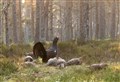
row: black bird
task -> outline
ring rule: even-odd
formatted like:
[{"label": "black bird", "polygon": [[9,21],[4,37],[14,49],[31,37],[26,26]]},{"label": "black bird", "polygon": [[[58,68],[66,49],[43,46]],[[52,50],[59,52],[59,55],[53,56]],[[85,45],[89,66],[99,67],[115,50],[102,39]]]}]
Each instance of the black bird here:
[{"label": "black bird", "polygon": [[48,49],[46,50],[41,42],[37,42],[33,47],[33,54],[35,57],[36,58],[41,57],[42,58],[42,62],[46,63],[50,58],[53,58],[57,56],[57,49],[58,51],[57,43],[59,39],[58,37],[55,37],[53,41],[52,46]]}]

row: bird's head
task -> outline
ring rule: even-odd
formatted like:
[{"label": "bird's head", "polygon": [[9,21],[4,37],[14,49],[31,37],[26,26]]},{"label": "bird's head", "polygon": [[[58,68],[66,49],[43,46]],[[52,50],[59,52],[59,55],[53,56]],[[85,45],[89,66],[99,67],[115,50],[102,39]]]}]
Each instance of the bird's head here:
[{"label": "bird's head", "polygon": [[53,41],[53,43],[57,43],[59,39],[58,37],[55,37]]}]

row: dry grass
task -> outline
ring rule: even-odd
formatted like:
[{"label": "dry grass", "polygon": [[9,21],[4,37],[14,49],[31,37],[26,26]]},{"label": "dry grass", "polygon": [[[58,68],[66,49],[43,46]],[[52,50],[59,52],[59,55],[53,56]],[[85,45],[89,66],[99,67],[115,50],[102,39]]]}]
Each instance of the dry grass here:
[{"label": "dry grass", "polygon": [[[32,50],[32,46],[28,45],[11,45],[8,49],[5,45],[1,45],[4,46],[0,48],[0,54],[1,52],[0,59],[0,82],[5,82],[3,81],[10,82],[120,82],[120,62],[119,64],[120,58],[119,54],[120,52],[120,45],[119,41],[93,41],[89,42],[83,44],[85,45],[77,44],[73,43],[75,42],[65,42],[59,43],[60,55],[61,57],[66,59],[67,60],[68,60],[74,57],[78,57],[82,56],[83,58],[83,64],[79,66],[70,66],[63,69],[59,69],[58,67],[49,67],[42,63],[41,60],[42,59],[39,59],[36,61],[37,65],[36,67],[24,67],[22,57],[23,57],[25,52],[33,51]],[[92,71],[89,69],[85,67],[88,65],[94,63],[98,63],[101,62],[105,62],[109,64],[109,68],[98,71]],[[48,47],[48,45],[46,45],[44,46]],[[11,51],[12,48],[12,53]],[[5,55],[2,55],[3,54]]]}]

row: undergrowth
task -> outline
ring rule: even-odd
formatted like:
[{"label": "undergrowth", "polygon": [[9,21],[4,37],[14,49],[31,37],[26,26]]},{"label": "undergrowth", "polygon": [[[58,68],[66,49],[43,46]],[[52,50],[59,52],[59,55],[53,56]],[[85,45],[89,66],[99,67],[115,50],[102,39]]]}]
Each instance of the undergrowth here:
[{"label": "undergrowth", "polygon": [[0,60],[0,76],[5,76],[11,74],[18,71],[16,70],[18,69],[16,64],[15,64],[14,60],[11,60],[7,58],[4,58]]},{"label": "undergrowth", "polygon": [[[11,45],[8,47],[3,44],[1,44],[0,49],[0,82],[5,82],[3,81],[10,82],[120,82],[120,64],[117,62],[120,62],[120,45],[119,41],[90,41],[86,43],[82,44],[80,43],[78,44],[72,41],[68,41],[70,42],[60,42],[58,43],[59,51],[59,56],[65,59],[66,60],[68,60],[75,57],[82,57],[83,63],[83,65],[79,66],[73,66],[67,67],[63,69],[59,69],[55,67],[46,67],[45,64],[40,63],[39,62],[37,67],[33,67],[27,68],[22,67],[22,64],[20,64],[22,60],[21,57],[23,57],[26,52],[28,52],[32,51],[32,46],[30,45],[19,45],[21,44],[15,45],[16,44]],[[98,71],[92,71],[85,67],[88,65],[94,63],[98,63],[100,62],[105,62],[109,63],[110,66],[106,69],[105,69]],[[52,44],[44,44],[45,48],[47,48]],[[112,64],[113,63],[115,64]]]}]

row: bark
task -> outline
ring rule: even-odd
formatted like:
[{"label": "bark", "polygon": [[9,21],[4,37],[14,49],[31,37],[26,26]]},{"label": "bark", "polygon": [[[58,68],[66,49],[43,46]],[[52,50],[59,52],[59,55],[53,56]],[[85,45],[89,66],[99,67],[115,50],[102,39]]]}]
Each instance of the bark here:
[{"label": "bark", "polygon": [[80,19],[81,17],[80,22],[80,39],[78,39],[82,42],[84,42],[88,40],[89,30],[89,22],[88,24],[89,18],[88,16],[89,12],[89,5],[87,1],[88,0],[83,1],[85,2],[81,2],[80,15]]},{"label": "bark", "polygon": [[[99,30],[100,34],[99,38],[101,39],[105,39],[105,35],[106,27],[105,14],[105,2],[99,2],[100,6],[99,4],[100,8],[100,9],[99,13],[100,11],[99,16],[100,14],[99,23]],[[101,14],[101,12],[102,12],[102,13]]]},{"label": "bark", "polygon": [[98,23],[99,15],[98,17],[99,11],[98,13],[99,9],[98,5],[99,6],[98,0],[96,0],[96,25],[95,36],[97,40],[99,37],[99,21]]},{"label": "bark", "polygon": [[34,5],[33,4],[34,0],[31,0],[31,30],[32,34],[31,32],[32,41],[34,38],[34,34],[35,36],[34,29],[35,31],[34,27],[35,29],[34,24]]},{"label": "bark", "polygon": [[10,4],[10,2],[9,1],[5,1],[4,3],[5,7],[5,9],[3,10],[5,18],[5,28],[6,40],[6,44],[8,47],[9,43],[9,35],[8,22],[8,11]]},{"label": "bark", "polygon": [[[0,11],[0,44],[2,42],[2,11]],[[2,5],[2,0],[0,0],[0,5]],[[1,8],[1,7],[0,7]],[[1,10],[1,9],[0,9]]]},{"label": "bark", "polygon": [[119,17],[120,19],[119,14],[119,0],[117,0],[117,14],[118,16],[117,21],[116,34],[116,39],[120,38],[119,37]]},{"label": "bark", "polygon": [[72,40],[73,34],[72,21],[72,0],[70,1],[66,0],[66,6],[65,19],[65,32],[66,30],[65,35],[65,39],[68,40]]},{"label": "bark", "polygon": [[115,12],[116,14],[115,9],[115,5],[116,7],[115,0],[112,5],[112,13],[111,26],[110,35],[111,39],[115,39],[115,30],[116,26],[115,21],[116,16],[114,15],[116,15]]},{"label": "bark", "polygon": [[44,11],[45,9],[44,13],[45,11],[44,15],[45,23],[44,21],[45,25],[44,23],[45,27],[44,25],[45,30],[45,34],[46,40],[49,40],[48,35],[48,11],[49,13],[48,8],[49,4],[49,0],[47,0],[45,6]]},{"label": "bark", "polygon": [[17,43],[18,43],[18,37],[17,30],[18,32],[17,27],[17,23],[16,10],[16,0],[13,0],[12,8],[13,10],[12,9],[13,13],[12,12],[13,16],[13,19],[12,17],[13,21],[13,34],[14,42]]},{"label": "bark", "polygon": [[23,32],[22,22],[21,13],[21,0],[19,0],[19,1],[18,5],[19,3],[18,8],[19,6],[18,13],[18,19],[19,31],[19,42],[22,43],[23,43],[23,35],[24,37]]},{"label": "bark", "polygon": [[50,25],[49,30],[50,28],[49,36],[49,40],[52,40],[53,34],[53,10],[52,12],[53,8],[53,0],[50,0]]},{"label": "bark", "polygon": [[33,42],[36,42],[34,43],[39,42],[40,39],[39,35],[40,37],[40,23],[39,25],[40,21],[40,5],[41,1],[40,0],[36,0],[36,24],[35,37],[35,41]]},{"label": "bark", "polygon": [[[4,39],[3,32],[3,28],[4,30],[3,25],[4,17],[3,16],[3,12],[1,10],[1,30],[0,28],[1,32],[1,43],[4,43],[3,37]],[[4,4],[3,0],[1,0],[1,6],[2,4],[1,9],[3,9],[3,4]]]},{"label": "bark", "polygon": [[44,8],[45,4],[44,6],[44,0],[40,0],[40,39],[41,41],[45,41],[46,37],[45,38],[46,34],[45,31],[46,33],[45,28],[46,30],[45,25],[45,6]]}]

